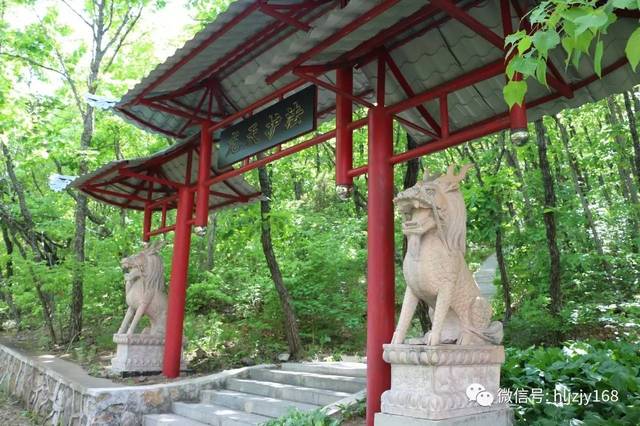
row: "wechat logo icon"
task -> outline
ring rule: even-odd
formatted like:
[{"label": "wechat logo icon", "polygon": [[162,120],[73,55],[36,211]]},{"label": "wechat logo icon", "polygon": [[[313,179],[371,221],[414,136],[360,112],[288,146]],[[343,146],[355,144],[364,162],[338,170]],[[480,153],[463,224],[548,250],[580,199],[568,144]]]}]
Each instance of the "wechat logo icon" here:
[{"label": "wechat logo icon", "polygon": [[481,406],[486,407],[491,406],[494,400],[493,394],[487,391],[483,385],[477,383],[473,383],[468,386],[466,390],[466,394],[469,400],[477,402]]}]

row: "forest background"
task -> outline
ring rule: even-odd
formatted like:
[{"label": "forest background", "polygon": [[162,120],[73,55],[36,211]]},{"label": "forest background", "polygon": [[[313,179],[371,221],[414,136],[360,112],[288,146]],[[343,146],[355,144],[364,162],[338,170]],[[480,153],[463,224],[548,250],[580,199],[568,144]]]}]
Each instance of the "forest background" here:
[{"label": "forest background", "polygon": [[[505,322],[507,355],[502,387],[587,390],[617,389],[622,401],[586,407],[525,403],[517,413],[521,422],[547,424],[573,420],[602,425],[615,418],[618,424],[640,424],[639,332],[640,328],[640,139],[640,90],[636,89],[530,124],[530,142],[519,148],[504,134],[493,135],[410,162],[395,169],[396,192],[413,185],[426,171],[443,172],[448,164],[474,163],[462,188],[468,211],[468,261],[475,267],[491,253],[496,253],[500,272],[496,280],[495,316]],[[141,249],[141,214],[100,204],[74,191],[53,192],[47,184],[50,174],[81,175],[113,160],[145,156],[169,146],[173,141],[144,132],[111,114],[88,105],[84,94],[118,98],[168,55],[157,44],[178,47],[229,3],[192,0],[184,4],[188,18],[173,39],[157,38],[149,23],[170,6],[162,2],[105,0],[84,2],[1,0],[0,13],[0,329],[17,336],[28,336],[34,346],[71,353],[78,361],[92,366],[104,351],[113,351],[112,337],[124,313],[124,287],[120,259]],[[278,353],[288,352],[297,357],[339,357],[344,354],[362,354],[366,337],[366,176],[356,180],[352,198],[345,202],[336,198],[333,140],[251,173],[245,177],[269,197],[263,202],[213,214],[207,236],[193,239],[185,327],[191,364],[203,372],[275,359]],[[400,228],[396,229],[396,273],[398,309],[405,286],[401,271],[403,243]],[[355,164],[366,164],[366,131],[354,133]],[[393,139],[397,151],[413,147],[414,143],[399,126]],[[414,334],[429,328],[424,309],[414,323]],[[162,254],[169,272],[172,234]]]}]

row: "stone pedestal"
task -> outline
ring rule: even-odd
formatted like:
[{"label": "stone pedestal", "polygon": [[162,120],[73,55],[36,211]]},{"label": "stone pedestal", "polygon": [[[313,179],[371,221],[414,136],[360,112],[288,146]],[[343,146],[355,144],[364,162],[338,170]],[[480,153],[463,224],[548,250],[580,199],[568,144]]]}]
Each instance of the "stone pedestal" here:
[{"label": "stone pedestal", "polygon": [[506,426],[512,424],[512,415],[508,405],[498,401],[498,396],[501,365],[504,361],[504,350],[502,346],[492,345],[443,345],[435,346],[386,344],[384,348],[384,360],[391,364],[391,388],[382,395],[380,415],[376,416],[376,426],[474,425]]},{"label": "stone pedestal", "polygon": [[[111,369],[113,373],[120,374],[124,373],[143,374],[147,374],[158,373],[162,371],[163,362],[164,346],[165,341],[164,336],[145,334],[114,334],[113,340],[117,345],[117,350],[116,355],[111,361],[112,365]],[[182,358],[180,369],[185,371],[186,365]]]}]

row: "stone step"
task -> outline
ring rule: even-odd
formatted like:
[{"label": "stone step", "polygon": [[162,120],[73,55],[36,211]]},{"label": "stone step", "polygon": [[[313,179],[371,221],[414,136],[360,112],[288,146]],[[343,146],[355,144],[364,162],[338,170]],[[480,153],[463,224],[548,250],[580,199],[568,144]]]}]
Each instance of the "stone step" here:
[{"label": "stone step", "polygon": [[283,363],[281,368],[285,371],[293,371],[313,373],[341,376],[357,377],[366,378],[366,364],[351,362],[303,362],[301,363]]},{"label": "stone step", "polygon": [[177,426],[206,426],[206,423],[204,423],[194,420],[175,414],[154,414],[150,415],[145,415],[143,418],[143,426],[160,426],[164,425]]},{"label": "stone step", "polygon": [[216,405],[200,403],[194,403],[174,402],[172,405],[172,410],[175,414],[213,426],[237,426],[260,425],[265,423],[272,419],[267,417],[234,410],[228,407]]},{"label": "stone step", "polygon": [[254,414],[276,418],[283,416],[293,409],[297,409],[300,411],[311,411],[321,406],[279,399],[263,396],[229,390],[205,390],[201,392],[201,400],[203,403],[228,407],[236,410]]},{"label": "stone step", "polygon": [[297,386],[330,390],[341,392],[354,393],[366,388],[366,379],[359,377],[352,377],[290,371],[267,369],[252,369],[250,372],[250,378],[255,380],[282,383]]},{"label": "stone step", "polygon": [[331,404],[352,395],[349,393],[323,389],[311,388],[279,383],[246,379],[228,379],[226,382],[226,388],[231,390],[281,399],[323,406]]}]

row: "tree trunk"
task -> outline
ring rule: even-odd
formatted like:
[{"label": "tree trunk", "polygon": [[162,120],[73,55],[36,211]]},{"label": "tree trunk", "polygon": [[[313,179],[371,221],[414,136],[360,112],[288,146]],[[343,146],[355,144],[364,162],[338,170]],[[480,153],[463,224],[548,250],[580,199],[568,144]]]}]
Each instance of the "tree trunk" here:
[{"label": "tree trunk", "polygon": [[[627,194],[628,200],[635,205],[639,202],[637,189],[631,178],[630,173],[627,167],[629,163],[626,152],[624,139],[618,130],[614,135],[614,140],[617,153],[617,166],[620,177],[620,182],[623,189],[623,194]],[[607,99],[607,103],[609,108],[609,113],[607,117],[611,126],[615,128],[620,125],[619,112],[619,108],[613,96],[609,96]]]},{"label": "tree trunk", "polygon": [[284,316],[284,327],[290,354],[293,359],[299,358],[302,348],[297,320],[293,306],[291,297],[285,285],[274,251],[272,241],[270,218],[270,210],[271,212],[270,199],[272,194],[270,178],[265,167],[258,168],[260,186],[264,199],[260,201],[261,209],[261,241],[264,253],[269,269],[273,281],[280,300]]},{"label": "tree trunk", "polygon": [[575,190],[580,200],[583,210],[588,229],[591,231],[593,242],[598,254],[602,257],[604,257],[603,245],[597,231],[589,203],[587,199],[585,191],[582,186],[579,176],[579,170],[577,162],[569,144],[569,137],[565,127],[556,115],[554,118],[560,132],[560,138],[564,147],[567,156],[571,171],[571,175]]},{"label": "tree trunk", "polygon": [[[12,158],[6,145],[0,141],[0,147],[4,155],[7,172],[13,189],[18,199],[18,205],[24,221],[22,234],[29,245],[32,251],[35,263],[39,263],[43,261],[43,254],[39,246],[38,239],[35,230],[35,226],[32,215],[27,205],[23,187],[17,178]],[[50,296],[43,291],[40,277],[36,275],[32,264],[28,264],[28,268],[33,279],[37,295],[42,306],[45,323],[53,343],[57,343],[57,338],[53,324],[53,314],[54,310],[51,306]],[[49,266],[52,266],[51,261],[54,260],[50,258]]]},{"label": "tree trunk", "polygon": [[504,149],[505,149],[506,162],[513,170],[520,184],[521,193],[522,193],[525,210],[524,215],[524,219],[526,223],[530,223],[531,215],[533,210],[530,198],[528,194],[528,190],[524,175],[519,162],[516,152],[512,151],[509,146],[505,143]]},{"label": "tree trunk", "polygon": [[216,240],[217,234],[217,216],[215,212],[211,212],[209,216],[209,226],[207,232],[207,255],[204,267],[206,271],[212,271],[214,267],[215,263]]},{"label": "tree trunk", "polygon": [[507,272],[506,263],[504,257],[502,239],[502,227],[499,223],[496,227],[496,235],[495,246],[496,256],[500,272],[502,288],[503,290],[503,298],[505,309],[504,318],[504,322],[508,322],[510,320],[512,313],[512,308],[510,282]]},{"label": "tree trunk", "polygon": [[[83,278],[85,255],[85,247],[86,225],[88,206],[88,201],[87,196],[82,193],[77,194],[75,213],[75,233],[73,245],[76,263],[73,270],[71,300],[70,304],[69,341],[75,340],[81,334],[83,323]],[[79,171],[80,175],[85,175],[88,171],[88,166],[85,157],[86,152],[90,146],[93,133],[93,108],[88,104],[83,118],[84,122],[83,130],[80,141],[80,146],[81,156]]]},{"label": "tree trunk", "polygon": [[631,103],[631,98],[629,92],[624,92],[624,102],[629,124],[630,132],[632,140],[634,153],[633,167],[637,185],[640,187],[640,138],[638,134],[638,130],[637,126],[636,117],[633,111]]},{"label": "tree trunk", "polygon": [[545,129],[542,119],[537,119],[535,123],[540,168],[542,175],[544,190],[544,211],[543,215],[546,231],[547,243],[550,260],[550,282],[549,291],[551,299],[551,303],[550,307],[552,314],[558,315],[562,307],[561,272],[560,265],[560,254],[557,243],[556,232],[556,219],[554,210],[556,206],[556,199],[553,180],[547,156],[547,145]]},{"label": "tree trunk", "polygon": [[12,256],[14,249],[13,244],[8,231],[7,226],[4,222],[0,222],[0,228],[6,251],[7,259],[5,266],[5,272],[4,276],[5,280],[2,280],[2,274],[0,271],[0,284],[3,284],[0,288],[0,296],[5,302],[9,308],[12,318],[16,323],[17,327],[20,328],[21,321],[21,317],[19,309],[15,304],[13,298],[11,281],[13,277],[13,263]]}]

